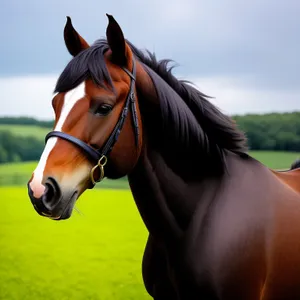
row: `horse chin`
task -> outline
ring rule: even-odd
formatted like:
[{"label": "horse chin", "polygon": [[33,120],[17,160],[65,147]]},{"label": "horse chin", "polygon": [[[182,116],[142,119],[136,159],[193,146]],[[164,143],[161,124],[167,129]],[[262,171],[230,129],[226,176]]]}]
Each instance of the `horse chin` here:
[{"label": "horse chin", "polygon": [[52,220],[57,221],[66,220],[70,218],[72,214],[73,209],[71,209],[73,208],[69,209],[64,213],[61,215],[57,217],[48,217]]},{"label": "horse chin", "polygon": [[53,216],[49,217],[51,220],[58,221],[65,220],[69,219],[72,215],[74,204],[72,207],[71,205],[69,206],[64,210],[62,214],[57,216]]},{"label": "horse chin", "polygon": [[70,218],[72,214],[74,206],[75,206],[76,201],[78,198],[78,192],[75,192],[70,198],[69,200],[63,201],[62,202],[62,203],[66,202],[66,204],[62,205],[62,212],[56,217],[51,217],[52,220],[56,220],[57,221],[62,220],[66,220]]}]

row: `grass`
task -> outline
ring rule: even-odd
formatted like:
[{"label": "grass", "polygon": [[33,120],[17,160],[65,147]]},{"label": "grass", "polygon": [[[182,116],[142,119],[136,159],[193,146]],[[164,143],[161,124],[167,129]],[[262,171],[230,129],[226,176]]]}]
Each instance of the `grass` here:
[{"label": "grass", "polygon": [[51,129],[49,128],[44,128],[39,126],[31,125],[10,125],[0,124],[0,131],[10,131],[11,133],[16,135],[25,137],[29,136],[33,136],[37,138],[37,139],[44,140],[44,139],[46,135]]},{"label": "grass", "polygon": [[[0,164],[0,186],[13,185],[25,185],[31,176],[31,175],[37,164],[37,162],[28,162],[24,163],[16,163]],[[257,159],[263,163],[267,166],[274,169],[288,169],[293,162],[299,157],[300,157],[300,153],[287,152],[257,151],[253,151],[249,153]],[[119,180],[110,180],[106,179],[100,184],[96,185],[96,188],[113,189],[128,189],[128,184],[126,178]]]},{"label": "grass", "polygon": [[[57,222],[41,217],[35,212],[28,198],[25,186],[37,162],[0,165],[0,185],[9,184],[21,184],[25,187],[12,186],[0,188],[0,299],[11,300],[32,300],[41,299],[50,300],[79,299],[104,300],[137,299],[141,300],[152,299],[146,292],[142,281],[141,268],[142,257],[147,237],[147,233],[131,195],[127,188],[127,182],[123,180],[113,181],[106,180],[98,186],[103,189],[87,190],[81,197],[77,206],[82,213],[74,212],[72,218],[66,221]],[[272,152],[263,152],[259,151],[250,153],[256,158],[271,168],[282,169],[288,168],[300,153]],[[107,190],[103,187],[119,188],[124,190]]]},{"label": "grass", "polygon": [[[14,163],[0,164],[0,186],[15,185],[23,185],[25,186],[30,178],[32,173],[37,166],[37,162],[23,162],[21,163]],[[96,188],[107,189],[129,189],[128,183],[126,178],[123,178],[119,180],[112,180],[104,179],[101,183],[96,185]]]},{"label": "grass", "polygon": [[129,191],[115,191],[99,190],[87,191],[81,198],[77,207],[82,211],[83,215],[76,213],[67,221],[56,222],[39,216],[34,210],[28,198],[26,189],[18,187],[0,187],[0,194],[0,285],[0,299],[11,300],[29,300],[41,299],[45,300],[82,299],[108,300],[152,299],[146,292],[142,282],[141,269],[141,262],[147,234],[134,202]]},{"label": "grass", "polygon": [[270,168],[277,169],[289,169],[291,165],[296,159],[300,158],[300,152],[296,153],[297,152],[286,152],[266,151],[251,151],[250,153],[253,157],[261,162]]}]

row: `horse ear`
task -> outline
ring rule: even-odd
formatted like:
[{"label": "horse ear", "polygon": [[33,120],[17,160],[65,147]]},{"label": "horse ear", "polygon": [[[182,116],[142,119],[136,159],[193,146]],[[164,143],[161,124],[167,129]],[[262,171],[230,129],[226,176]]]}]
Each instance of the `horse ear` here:
[{"label": "horse ear", "polygon": [[123,33],[119,25],[116,21],[112,15],[106,14],[108,18],[109,22],[106,31],[107,40],[110,48],[112,52],[112,60],[117,64],[122,66],[126,65],[126,45]]},{"label": "horse ear", "polygon": [[72,56],[75,56],[83,50],[89,48],[89,46],[87,42],[80,36],[74,28],[72,24],[71,18],[68,15],[66,24],[64,30],[64,38],[66,46],[69,52]]}]

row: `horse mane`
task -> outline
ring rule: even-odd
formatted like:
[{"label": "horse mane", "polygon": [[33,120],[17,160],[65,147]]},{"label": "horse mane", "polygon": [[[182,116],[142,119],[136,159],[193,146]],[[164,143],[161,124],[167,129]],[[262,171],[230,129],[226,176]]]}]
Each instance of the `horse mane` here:
[{"label": "horse mane", "polygon": [[[221,112],[218,108],[208,101],[209,96],[205,95],[193,86],[191,82],[184,80],[178,80],[172,73],[174,66],[167,67],[172,60],[165,59],[163,60],[157,61],[155,54],[148,51],[145,53],[138,49],[128,41],[127,41],[136,57],[149,68],[159,75],[181,98],[191,111],[204,132],[207,141],[211,144],[215,144],[224,149],[237,153],[244,154],[248,151],[247,140],[243,132],[238,129],[235,123],[232,119]],[[169,113],[173,112],[179,115],[174,106],[174,110],[170,109]],[[169,103],[165,103],[165,105],[172,105],[172,101]],[[179,118],[176,122],[182,122]]]},{"label": "horse mane", "polygon": [[293,162],[290,168],[292,170],[299,168],[300,168],[300,159],[298,159],[294,162]]},{"label": "horse mane", "polygon": [[[165,139],[169,142],[171,137],[174,147],[195,162],[200,161],[201,156],[201,167],[207,169],[204,166],[213,163],[223,169],[225,165],[225,152],[230,151],[243,157],[247,157],[247,140],[243,132],[238,129],[235,123],[232,119],[221,112],[218,108],[208,101],[210,97],[204,94],[194,87],[190,82],[183,80],[178,80],[172,73],[174,66],[169,66],[171,60],[166,59],[158,61],[155,55],[147,51],[141,51],[128,41],[126,41],[135,56],[143,66],[151,78],[156,90],[159,99],[161,110],[161,118],[163,122]],[[91,47],[81,52],[70,61],[58,79],[55,89],[56,92],[65,92],[75,87],[83,81],[90,77],[98,86],[114,89],[111,78],[105,63],[104,54],[109,48],[106,39],[99,39]]]}]

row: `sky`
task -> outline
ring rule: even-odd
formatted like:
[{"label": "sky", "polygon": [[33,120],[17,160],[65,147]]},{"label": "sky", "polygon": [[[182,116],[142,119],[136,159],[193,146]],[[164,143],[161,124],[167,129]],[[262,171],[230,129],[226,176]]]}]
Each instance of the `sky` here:
[{"label": "sky", "polygon": [[82,1],[60,0],[1,0],[0,9],[0,78],[1,104],[0,115],[14,116],[25,115],[43,119],[52,119],[54,115],[51,106],[53,88],[60,73],[71,58],[64,44],[63,31],[67,16],[71,17],[75,29],[90,43],[105,36],[107,21],[106,13],[112,14],[120,25],[126,38],[139,48],[154,51],[159,59],[168,58],[174,60],[178,66],[174,71],[177,78],[190,80],[204,93],[214,97],[211,101],[227,114],[234,114],[300,111],[300,0],[273,0],[253,0],[249,1],[235,0],[150,0],[103,1],[89,0]]}]

